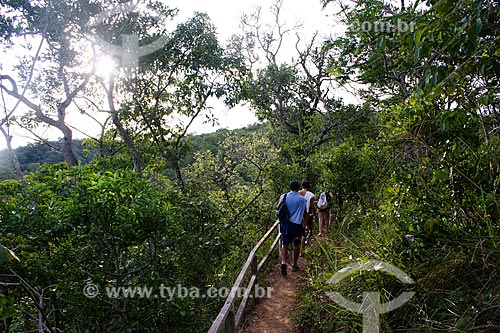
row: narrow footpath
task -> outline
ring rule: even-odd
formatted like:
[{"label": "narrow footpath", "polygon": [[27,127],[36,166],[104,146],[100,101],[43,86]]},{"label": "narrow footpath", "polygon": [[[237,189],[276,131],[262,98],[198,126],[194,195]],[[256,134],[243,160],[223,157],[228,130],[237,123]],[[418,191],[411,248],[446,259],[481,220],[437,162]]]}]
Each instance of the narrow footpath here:
[{"label": "narrow footpath", "polygon": [[288,266],[288,273],[286,277],[281,275],[279,262],[276,263],[266,280],[272,291],[270,297],[262,299],[245,317],[239,333],[293,333],[292,313],[296,305],[296,294],[305,275],[305,260],[301,257],[298,262],[299,268],[298,272],[292,272],[290,263]]}]

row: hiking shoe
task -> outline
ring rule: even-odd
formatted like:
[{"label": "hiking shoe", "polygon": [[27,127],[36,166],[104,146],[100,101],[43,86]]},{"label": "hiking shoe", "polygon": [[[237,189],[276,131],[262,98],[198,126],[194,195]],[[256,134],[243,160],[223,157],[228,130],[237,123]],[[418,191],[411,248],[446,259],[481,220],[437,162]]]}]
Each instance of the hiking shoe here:
[{"label": "hiking shoe", "polygon": [[287,276],[287,264],[283,263],[281,265],[281,273],[283,276]]},{"label": "hiking shoe", "polygon": [[292,265],[292,270],[293,272],[297,272],[299,269],[300,268],[296,265],[294,265],[293,267]]},{"label": "hiking shoe", "polygon": [[312,236],[312,231],[309,231],[306,236],[305,240],[305,244],[309,244],[310,241]]}]

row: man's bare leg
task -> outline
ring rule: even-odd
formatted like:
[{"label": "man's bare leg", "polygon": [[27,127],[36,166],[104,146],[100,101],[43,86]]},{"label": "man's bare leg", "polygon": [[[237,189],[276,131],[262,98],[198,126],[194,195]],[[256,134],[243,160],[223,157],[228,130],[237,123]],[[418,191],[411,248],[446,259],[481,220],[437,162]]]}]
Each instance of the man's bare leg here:
[{"label": "man's bare leg", "polygon": [[306,215],[308,216],[304,216],[304,221],[306,226],[305,231],[305,235],[301,237],[301,241],[300,246],[299,256],[303,256],[303,251],[305,247],[305,242],[307,233],[311,230],[311,218],[309,214]]},{"label": "man's bare leg", "polygon": [[282,245],[280,249],[281,265],[280,264],[281,274],[284,276],[288,275],[287,274],[287,267],[286,260],[287,258],[288,244],[286,245]]},{"label": "man's bare leg", "polygon": [[294,244],[293,255],[293,266],[297,266],[298,258],[299,258],[300,250],[299,244]]},{"label": "man's bare leg", "polygon": [[320,212],[322,211],[318,212],[319,227],[319,231],[318,236],[321,236],[323,234],[324,228],[324,212]]}]

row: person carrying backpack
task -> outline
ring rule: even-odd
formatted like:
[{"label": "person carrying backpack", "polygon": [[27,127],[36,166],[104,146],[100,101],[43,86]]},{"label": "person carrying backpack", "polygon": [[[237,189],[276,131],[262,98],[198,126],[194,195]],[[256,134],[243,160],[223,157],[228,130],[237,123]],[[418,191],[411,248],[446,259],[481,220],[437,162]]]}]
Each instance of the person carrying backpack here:
[{"label": "person carrying backpack", "polygon": [[318,236],[322,236],[323,232],[327,230],[330,226],[330,212],[331,200],[333,196],[332,192],[321,192],[318,198],[317,203],[318,213],[319,227],[319,231]]},{"label": "person carrying backpack", "polygon": [[287,265],[286,260],[287,258],[288,246],[293,243],[292,271],[297,271],[299,268],[297,264],[300,250],[301,239],[305,234],[302,223],[307,213],[306,209],[307,203],[305,198],[298,193],[300,186],[299,181],[292,181],[289,185],[291,191],[281,196],[280,201],[278,216],[280,216],[279,212],[281,212],[281,204],[284,199],[288,213],[288,218],[285,218],[285,222],[280,219],[281,235],[282,239],[280,251],[281,264],[280,269],[283,276],[287,276]]}]

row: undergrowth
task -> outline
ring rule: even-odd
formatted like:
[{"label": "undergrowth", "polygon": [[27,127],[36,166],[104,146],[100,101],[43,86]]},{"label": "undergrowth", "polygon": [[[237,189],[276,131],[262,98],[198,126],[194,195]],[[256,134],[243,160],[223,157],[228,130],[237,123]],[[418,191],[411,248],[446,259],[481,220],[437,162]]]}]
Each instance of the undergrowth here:
[{"label": "undergrowth", "polygon": [[[363,292],[374,291],[380,293],[380,302],[384,303],[399,296],[404,291],[416,292],[410,301],[389,313],[380,315],[379,322],[380,332],[500,332],[500,251],[496,246],[499,238],[492,233],[488,238],[467,230],[458,230],[451,236],[430,241],[422,237],[414,237],[404,234],[398,227],[387,222],[377,223],[367,214],[351,210],[339,223],[331,229],[326,237],[315,241],[306,251],[308,261],[307,278],[298,296],[298,305],[294,320],[297,332],[363,332],[363,316],[336,304],[326,292],[339,292],[343,297],[360,304]],[[330,284],[329,280],[337,272],[351,263],[367,263],[370,259],[387,263],[400,269],[411,277],[414,283],[410,284],[401,283],[395,277],[376,270],[362,271],[345,279],[340,283]]]}]

